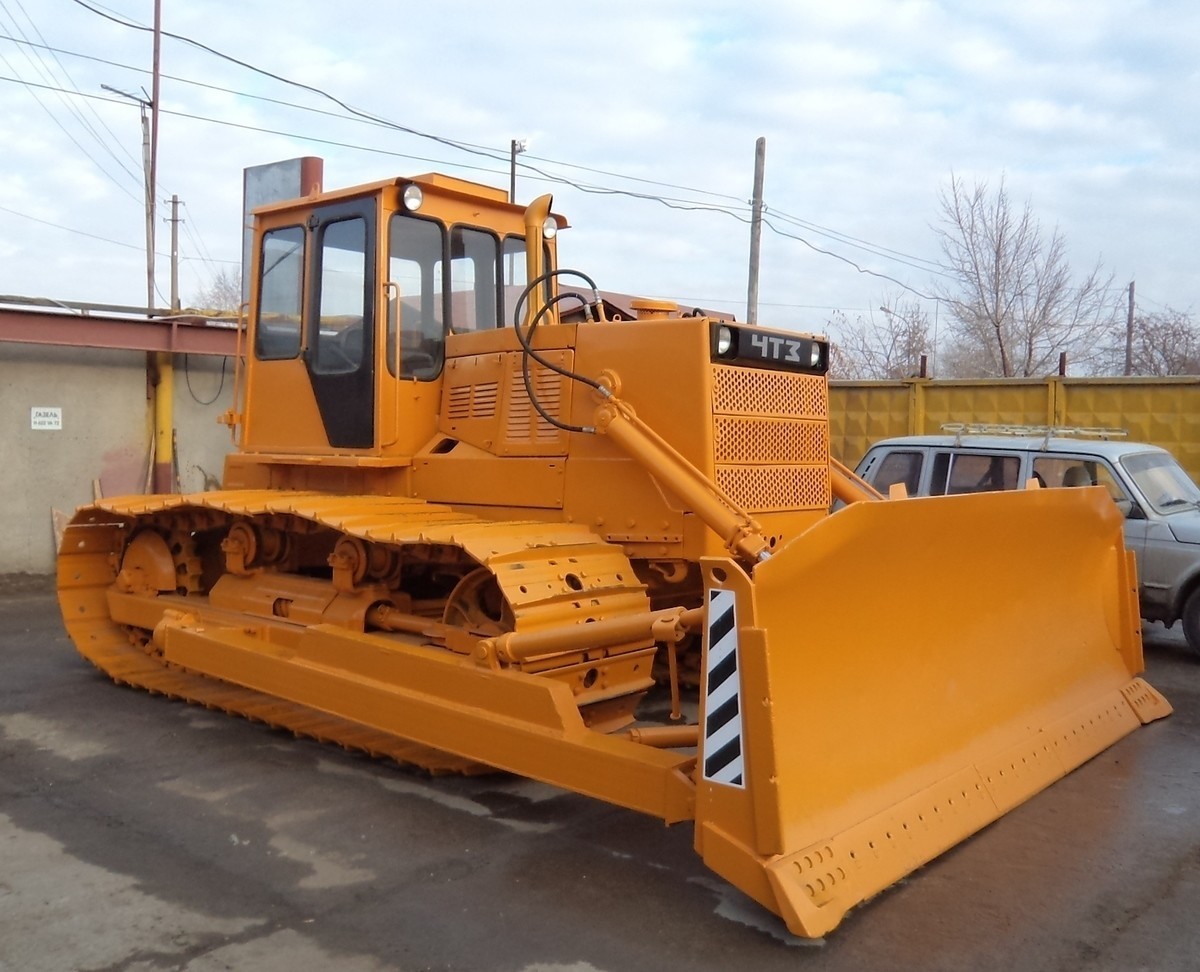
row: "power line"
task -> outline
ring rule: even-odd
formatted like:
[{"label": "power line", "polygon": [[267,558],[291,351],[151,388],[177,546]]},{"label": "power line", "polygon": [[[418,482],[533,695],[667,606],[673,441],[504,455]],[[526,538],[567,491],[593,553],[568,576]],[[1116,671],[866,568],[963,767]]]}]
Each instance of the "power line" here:
[{"label": "power line", "polygon": [[[192,46],[251,71],[280,82],[309,92],[331,101],[353,115],[378,125],[437,142],[453,148],[500,162],[508,162],[508,157],[497,150],[420,131],[353,107],[324,89],[290,79],[224,53],[186,36],[164,31],[163,35]],[[582,184],[562,176],[557,176],[523,162],[519,164],[523,170],[535,172],[550,181],[571,186],[581,191],[603,194],[622,195],[661,203],[677,209],[708,209],[736,215],[729,207],[707,206],[633,191]],[[842,260],[860,272],[882,277],[920,296],[925,296],[892,277],[862,268],[852,261],[816,246],[793,234],[785,233],[773,227],[773,231],[780,235],[798,240],[817,252]],[[146,31],[150,28],[104,13],[84,0],[72,0],[77,4],[108,20],[136,30]],[[887,256],[878,250],[872,250],[874,256]],[[921,257],[909,258],[929,263]]]},{"label": "power line", "polygon": [[[116,179],[75,137],[62,123],[36,93],[33,89],[37,88],[45,90],[66,92],[66,89],[26,81],[18,77],[0,79],[0,80],[13,81],[24,86],[38,104],[54,123],[76,147],[110,182],[136,202],[141,202],[138,198]],[[16,70],[4,55],[0,53],[0,61],[11,71],[15,74]]]},{"label": "power line", "polygon": [[[394,129],[398,127],[395,123],[371,117],[336,112],[183,77],[164,73],[160,75],[163,79],[253,100],[380,128]],[[614,178],[717,198],[726,199],[741,204],[740,196],[614,172],[565,161],[525,154],[524,158]],[[41,45],[0,34],[0,39],[47,49],[54,52],[144,74],[151,73],[148,69],[77,52]],[[494,149],[458,140],[446,140],[456,147],[468,146],[488,153],[490,157],[502,160]],[[518,166],[529,171],[538,171],[521,160]],[[401,129],[423,137],[431,137],[415,130]]]},{"label": "power line", "polygon": [[[79,114],[71,103],[63,98],[64,105],[73,113],[96,140],[122,169],[132,177],[135,183],[140,182],[141,177],[137,171],[140,167],[140,161],[132,155],[99,114],[85,100],[84,105],[91,113],[100,126],[106,130],[114,143],[121,148],[135,167],[132,171],[116,155],[110,147],[109,142],[102,137],[88,121]],[[58,51],[46,43],[46,39],[26,10],[20,0],[12,0],[29,23],[34,34],[43,42],[39,44],[30,40],[6,6],[0,1],[0,5],[12,21],[15,28],[21,35],[21,41],[11,37],[4,38],[36,51],[41,50],[46,51],[62,73],[67,82],[76,93],[81,93],[67,69],[58,56]],[[53,71],[42,72],[42,76],[49,81]],[[33,59],[26,53],[27,59],[33,64]]]},{"label": "power line", "polygon": [[[145,252],[145,246],[127,243],[69,227],[23,213],[0,205],[0,211],[67,232],[126,248],[137,250]],[[162,256],[169,256],[169,254],[158,254]]]},{"label": "power line", "polygon": [[[346,148],[394,157],[440,164],[450,164],[459,168],[498,174],[498,170],[428,158],[302,134],[294,133],[167,109],[159,109],[165,114],[218,125],[286,137],[308,142]],[[623,195],[648,201],[654,201],[673,209],[688,211],[704,211],[722,213],[749,224],[749,218],[729,208],[612,188],[593,186],[535,170],[548,181],[569,185],[585,193]],[[842,255],[815,245],[803,237],[780,229],[767,217],[762,221],[772,233],[799,242],[816,252],[844,263],[860,273],[888,281],[922,299],[933,300],[937,298],[912,287],[893,276],[866,268]],[[81,95],[86,97],[99,98],[92,95]],[[13,79],[0,77],[0,81]]]}]

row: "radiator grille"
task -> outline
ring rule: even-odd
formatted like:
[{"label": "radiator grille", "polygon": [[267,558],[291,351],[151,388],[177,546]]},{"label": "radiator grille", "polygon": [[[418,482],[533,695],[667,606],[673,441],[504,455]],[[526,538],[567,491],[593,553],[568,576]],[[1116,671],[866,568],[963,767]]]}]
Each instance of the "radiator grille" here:
[{"label": "radiator grille", "polygon": [[717,463],[793,463],[797,461],[822,461],[828,458],[828,427],[826,423],[808,420],[758,419],[718,414],[714,416],[714,458]]},{"label": "radiator grille", "polygon": [[827,394],[824,377],[756,369],[713,366],[713,413],[742,414],[828,420]]},{"label": "radiator grille", "polygon": [[749,512],[778,512],[788,510],[823,509],[830,505],[828,466],[771,466],[719,466],[716,472],[717,483],[738,505]]},{"label": "radiator grille", "polygon": [[719,487],[747,512],[826,509],[831,501],[829,478],[829,435],[826,385],[824,377],[755,369],[713,366],[713,454],[715,478]]}]

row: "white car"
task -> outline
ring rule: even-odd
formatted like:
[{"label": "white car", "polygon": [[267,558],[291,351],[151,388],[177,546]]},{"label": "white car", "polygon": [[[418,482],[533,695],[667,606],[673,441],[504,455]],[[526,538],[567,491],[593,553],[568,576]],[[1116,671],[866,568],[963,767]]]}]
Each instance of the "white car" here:
[{"label": "white car", "polygon": [[882,440],[871,447],[856,468],[856,473],[886,495],[893,484],[902,483],[911,497],[1024,488],[1031,478],[1050,488],[1097,484],[1105,487],[1125,516],[1124,532],[1127,546],[1136,554],[1141,617],[1171,625],[1180,620],[1188,646],[1200,653],[1200,490],[1169,451],[1156,446],[1114,438],[1093,439],[1018,428],[1007,434],[966,430],[953,434],[904,436]]}]

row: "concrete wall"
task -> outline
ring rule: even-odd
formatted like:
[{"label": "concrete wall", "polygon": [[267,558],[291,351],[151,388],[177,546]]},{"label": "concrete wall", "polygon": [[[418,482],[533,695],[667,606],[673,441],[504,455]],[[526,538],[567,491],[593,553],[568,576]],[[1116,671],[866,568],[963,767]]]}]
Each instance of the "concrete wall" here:
[{"label": "concrete wall", "polygon": [[[152,401],[147,397],[146,353],[0,343],[0,572],[52,573],[55,556],[52,510],[68,513],[93,499],[93,481],[98,481],[103,496],[145,492],[152,437]],[[174,408],[178,473],[183,492],[218,486],[225,455],[231,447],[228,427],[217,424],[217,419],[232,403],[233,361],[211,356],[177,355]],[[61,409],[61,430],[31,428],[32,408]]]}]

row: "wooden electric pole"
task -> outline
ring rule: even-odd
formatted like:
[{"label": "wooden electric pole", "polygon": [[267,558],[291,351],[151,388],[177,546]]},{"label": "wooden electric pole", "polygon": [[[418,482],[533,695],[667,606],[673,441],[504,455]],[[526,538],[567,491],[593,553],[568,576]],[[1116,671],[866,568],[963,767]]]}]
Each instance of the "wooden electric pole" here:
[{"label": "wooden electric pole", "polygon": [[179,204],[179,198],[174,193],[171,198],[171,216],[170,220],[171,228],[170,261],[171,280],[170,287],[170,309],[177,312],[180,308],[179,285],[179,266],[178,233],[179,218],[178,214]]},{"label": "wooden electric pole", "polygon": [[147,259],[147,316],[152,315],[155,303],[155,223],[157,180],[157,156],[160,78],[161,4],[161,0],[154,0],[154,13],[152,67],[152,86],[149,106],[150,116],[150,127],[147,166]]},{"label": "wooden electric pole", "polygon": [[755,168],[752,210],[748,295],[747,322],[753,324],[757,322],[761,230],[763,206],[763,190],[766,142],[765,136],[756,140]]},{"label": "wooden electric pole", "polygon": [[1134,331],[1135,301],[1135,282],[1131,281],[1128,287],[1128,299],[1125,348],[1124,375],[1128,376],[1132,375],[1133,369],[1132,355]]}]

